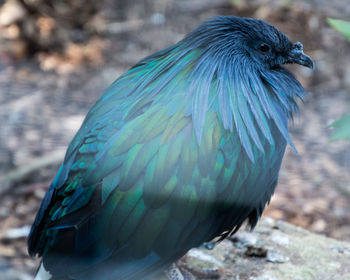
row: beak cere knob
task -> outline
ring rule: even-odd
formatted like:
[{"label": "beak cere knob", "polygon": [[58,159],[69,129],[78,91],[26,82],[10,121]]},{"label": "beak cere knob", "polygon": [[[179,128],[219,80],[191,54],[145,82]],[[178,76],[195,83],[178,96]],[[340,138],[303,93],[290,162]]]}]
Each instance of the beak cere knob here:
[{"label": "beak cere knob", "polygon": [[300,42],[296,42],[294,45],[294,49],[298,50],[299,51],[303,51],[303,44]]}]

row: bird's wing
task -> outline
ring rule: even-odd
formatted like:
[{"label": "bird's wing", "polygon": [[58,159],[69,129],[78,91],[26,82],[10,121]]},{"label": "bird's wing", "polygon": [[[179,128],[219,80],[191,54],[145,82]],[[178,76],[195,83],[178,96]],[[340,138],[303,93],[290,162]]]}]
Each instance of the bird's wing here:
[{"label": "bird's wing", "polygon": [[[116,86],[112,86],[92,108],[77,135],[70,144],[63,164],[43,201],[29,238],[30,253],[42,255],[45,268],[58,277],[69,276],[75,279],[138,279],[159,270],[182,255],[189,249],[241,225],[244,219],[250,217],[252,226],[256,222],[263,208],[273,192],[286,143],[276,127],[272,128],[280,138],[273,143],[284,143],[278,147],[262,137],[262,144],[265,148],[265,154],[254,146],[252,152],[257,155],[254,164],[241,145],[238,133],[227,131],[223,126],[215,110],[209,110],[206,115],[201,143],[198,143],[191,116],[186,113],[187,105],[180,88],[164,102],[158,99],[158,95],[143,95],[139,98],[133,85],[134,96],[123,94],[134,80],[132,69],[123,84],[123,76]],[[123,92],[116,96],[115,91]]]}]

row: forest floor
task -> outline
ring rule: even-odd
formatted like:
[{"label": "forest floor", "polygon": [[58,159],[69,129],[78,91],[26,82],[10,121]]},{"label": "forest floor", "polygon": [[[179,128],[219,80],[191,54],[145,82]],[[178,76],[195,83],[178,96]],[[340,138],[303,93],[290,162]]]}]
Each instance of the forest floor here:
[{"label": "forest floor", "polygon": [[284,220],[314,232],[320,233],[337,239],[350,241],[350,143],[345,141],[329,142],[332,131],[326,127],[335,120],[350,111],[350,44],[326,23],[326,9],[313,10],[313,6],[300,1],[283,7],[273,1],[247,1],[253,3],[233,5],[222,1],[175,1],[166,0],[153,5],[138,2],[125,7],[123,21],[110,19],[108,25],[108,34],[89,46],[92,57],[103,49],[104,57],[92,60],[96,62],[93,66],[73,65],[54,56],[48,58],[46,62],[54,71],[44,71],[38,65],[35,58],[17,61],[0,48],[0,271],[0,279],[31,279],[39,260],[28,257],[25,239],[44,194],[55,174],[69,142],[79,127],[89,108],[109,84],[140,59],[179,40],[202,21],[213,15],[224,14],[259,17],[277,26],[294,41],[302,41],[305,50],[316,62],[315,72],[295,65],[291,69],[309,92],[309,98],[301,106],[301,112],[291,127],[292,139],[298,151],[298,156],[289,147],[281,170],[278,188],[264,214],[274,218]]}]

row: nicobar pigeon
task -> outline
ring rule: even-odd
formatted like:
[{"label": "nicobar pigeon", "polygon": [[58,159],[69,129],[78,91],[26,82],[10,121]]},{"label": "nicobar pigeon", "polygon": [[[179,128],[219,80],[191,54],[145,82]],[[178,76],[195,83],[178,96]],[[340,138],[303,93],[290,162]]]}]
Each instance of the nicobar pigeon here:
[{"label": "nicobar pigeon", "polygon": [[63,163],[42,202],[29,236],[28,243],[30,255],[39,255],[43,260],[36,279],[129,280],[152,279],[191,249],[216,238],[222,239],[237,231],[245,220],[254,228],[275,189],[282,160],[287,144],[294,148],[288,132],[288,121],[298,110],[297,100],[305,98],[306,92],[293,75],[281,65],[295,63],[313,68],[313,60],[303,53],[303,45],[299,42],[293,44],[282,32],[262,20],[229,16],[219,16],[206,21],[179,42],[143,59],[115,81],[97,101],[88,113],[81,127],[68,147]]}]

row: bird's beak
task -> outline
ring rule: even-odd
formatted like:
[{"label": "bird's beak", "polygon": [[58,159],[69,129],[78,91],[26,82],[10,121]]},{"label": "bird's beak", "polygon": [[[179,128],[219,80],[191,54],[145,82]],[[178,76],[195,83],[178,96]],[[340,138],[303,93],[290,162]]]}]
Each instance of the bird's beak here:
[{"label": "bird's beak", "polygon": [[288,62],[291,63],[297,63],[297,64],[305,66],[309,68],[314,69],[314,63],[313,61],[308,55],[304,54],[303,50],[303,46],[300,42],[296,42],[293,46],[288,55]]}]

